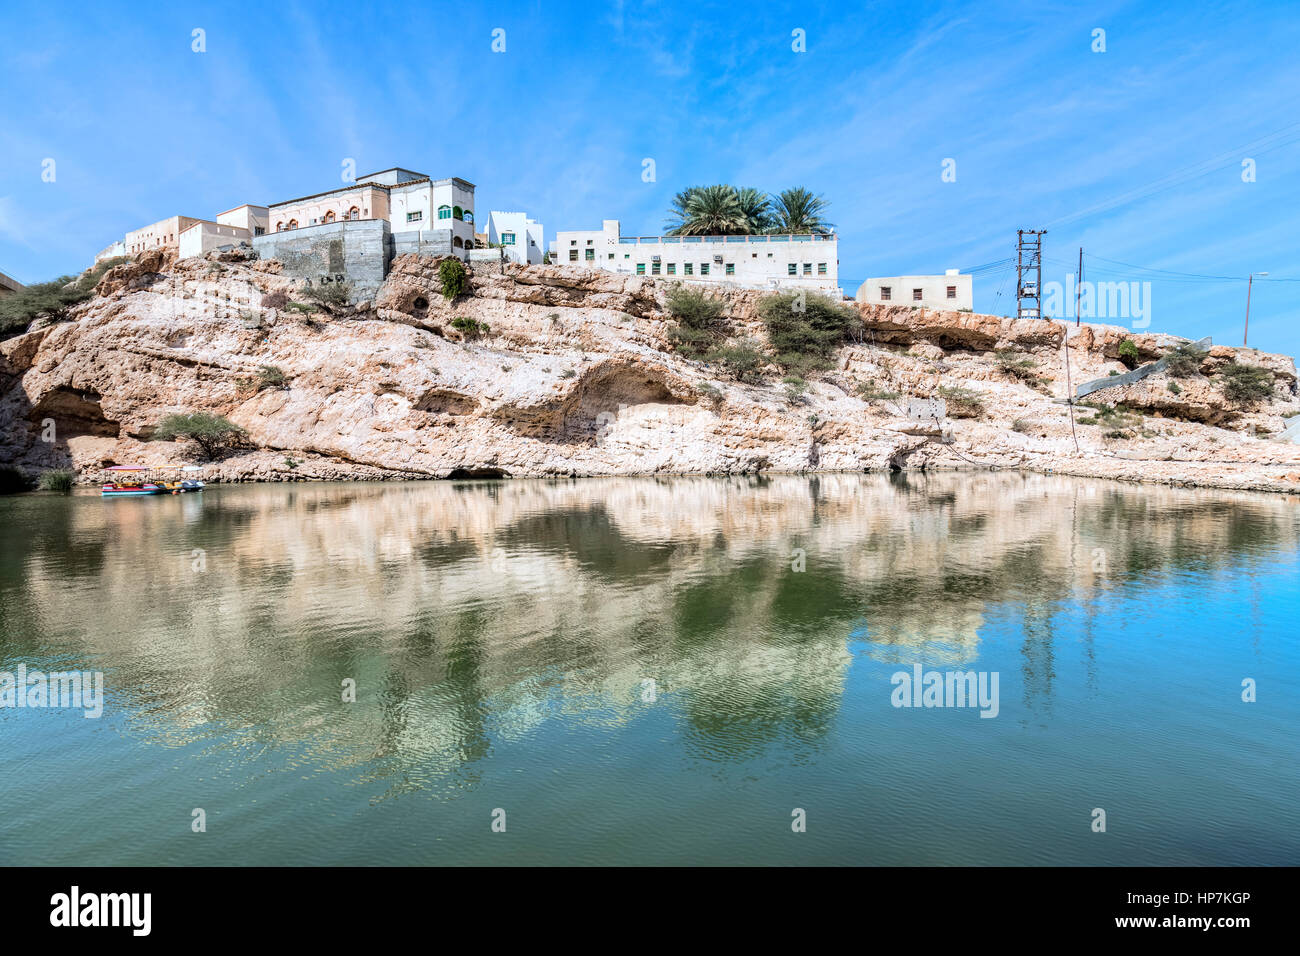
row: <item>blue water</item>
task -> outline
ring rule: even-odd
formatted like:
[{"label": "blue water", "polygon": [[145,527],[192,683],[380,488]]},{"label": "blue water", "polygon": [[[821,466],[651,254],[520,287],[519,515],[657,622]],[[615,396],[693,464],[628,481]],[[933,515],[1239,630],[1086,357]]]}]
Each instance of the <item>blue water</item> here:
[{"label": "blue water", "polygon": [[[102,670],[108,699],[99,720],[68,709],[0,709],[0,862],[61,864],[459,863],[1293,864],[1300,861],[1296,728],[1300,723],[1300,522],[1292,498],[1001,474],[880,477],[230,486],[164,499],[105,501],[88,494],[0,499],[0,668]],[[891,675],[922,668],[999,674],[998,716],[982,719],[977,708],[894,708]],[[356,680],[357,702],[341,701],[342,680]],[[191,830],[195,807],[206,812],[206,833]],[[1105,810],[1106,832],[1092,832],[1094,808]],[[1257,701],[1242,701],[1244,679],[1256,681]]]}]

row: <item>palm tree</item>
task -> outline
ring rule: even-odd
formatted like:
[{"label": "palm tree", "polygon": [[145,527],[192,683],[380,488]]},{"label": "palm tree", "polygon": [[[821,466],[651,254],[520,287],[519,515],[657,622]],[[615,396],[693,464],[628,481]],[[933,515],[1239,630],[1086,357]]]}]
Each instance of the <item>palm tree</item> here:
[{"label": "palm tree", "polygon": [[688,206],[692,197],[701,187],[692,186],[678,192],[670,203],[670,216],[666,223],[669,227],[666,235],[681,235],[681,230],[689,220]]},{"label": "palm tree", "polygon": [[686,236],[701,235],[734,235],[745,234],[748,230],[748,221],[736,190],[728,185],[713,185],[694,188],[686,200],[684,209],[686,216],[681,225],[676,228],[675,234]]},{"label": "palm tree", "polygon": [[784,190],[772,198],[773,223],[770,232],[785,234],[830,234],[835,226],[822,217],[829,204],[820,194],[815,196],[802,186]]},{"label": "palm tree", "polygon": [[767,231],[773,221],[770,197],[761,190],[753,187],[740,187],[735,189],[738,201],[744,214],[747,225],[747,232],[751,234],[761,234]]}]

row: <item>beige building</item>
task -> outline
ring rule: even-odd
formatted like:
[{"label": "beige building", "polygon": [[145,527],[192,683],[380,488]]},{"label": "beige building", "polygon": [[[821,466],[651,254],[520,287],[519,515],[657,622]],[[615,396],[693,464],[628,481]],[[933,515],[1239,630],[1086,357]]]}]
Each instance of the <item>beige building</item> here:
[{"label": "beige building", "polygon": [[866,279],[857,290],[856,300],[865,303],[911,306],[940,310],[971,310],[973,306],[973,276],[960,274],[958,269],[948,269],[944,275],[914,275]]},{"label": "beige building", "polygon": [[342,188],[273,204],[268,207],[268,232],[279,232],[341,221],[389,218],[388,207],[389,198],[387,188],[367,183]]},{"label": "beige building", "polygon": [[125,252],[131,254],[165,246],[179,246],[180,232],[203,220],[182,216],[173,216],[137,230],[127,233],[124,240]]},{"label": "beige building", "polygon": [[216,220],[217,224],[234,227],[247,230],[250,236],[264,235],[268,230],[269,211],[268,207],[245,204],[217,215]]}]

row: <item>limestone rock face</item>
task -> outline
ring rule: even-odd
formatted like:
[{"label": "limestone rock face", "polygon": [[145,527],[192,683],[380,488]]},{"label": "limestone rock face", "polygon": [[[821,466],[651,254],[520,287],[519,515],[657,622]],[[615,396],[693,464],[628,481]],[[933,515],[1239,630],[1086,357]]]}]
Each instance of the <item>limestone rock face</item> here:
[{"label": "limestone rock face", "polygon": [[[1144,358],[1158,358],[1181,339],[1109,327],[872,305],[857,305],[864,327],[825,373],[811,374],[802,394],[791,394],[772,365],[757,383],[739,383],[718,366],[683,358],[669,343],[674,323],[663,307],[666,281],[558,266],[474,265],[467,294],[449,302],[442,294],[436,258],[401,256],[372,301],[312,312],[300,281],[280,275],[279,264],[235,250],[176,262],[174,250],[158,250],[113,268],[101,278],[96,297],[75,310],[73,319],[0,342],[0,460],[26,468],[75,467],[90,482],[105,465],[197,460],[190,445],[148,440],[166,414],[209,410],[246,428],[249,445],[208,466],[217,481],[489,476],[518,477],[838,471],[898,468],[999,467],[1240,488],[1300,491],[1300,445],[1270,439],[1299,411],[1294,363],[1287,357],[1216,345],[1199,374],[1175,381],[1163,373],[1088,396],[1089,409],[1064,405],[1069,385],[1121,371],[1117,346],[1129,337]],[[1215,374],[1230,359],[1261,366],[1274,375],[1274,396],[1246,408],[1227,403]],[[758,291],[724,291],[730,335],[762,338]],[[943,423],[910,421],[906,399],[946,396],[951,414]],[[258,388],[259,372],[271,365],[285,381]]]}]

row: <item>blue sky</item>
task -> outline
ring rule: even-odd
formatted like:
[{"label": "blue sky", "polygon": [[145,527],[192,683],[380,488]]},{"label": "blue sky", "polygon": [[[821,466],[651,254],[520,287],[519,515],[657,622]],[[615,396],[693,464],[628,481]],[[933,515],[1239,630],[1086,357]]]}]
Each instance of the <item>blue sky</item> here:
[{"label": "blue sky", "polygon": [[[396,165],[476,182],[479,218],[490,209],[523,209],[554,230],[598,227],[601,218],[619,218],[625,234],[660,233],[670,196],[686,185],[723,181],[775,190],[800,184],[826,196],[840,236],[840,272],[847,293],[863,278],[978,266],[1012,257],[1016,228],[1047,228],[1045,281],[1064,281],[1083,245],[1088,279],[1151,282],[1150,329],[1240,344],[1249,271],[1269,271],[1252,289],[1250,343],[1295,355],[1300,346],[1300,14],[1293,3],[1105,4],[875,4],[594,3],[238,4],[166,5],[10,3],[0,14],[0,270],[28,283],[79,270],[105,245],[130,229],[176,213],[207,218],[242,202],[267,203],[335,187],[348,157],[360,172]],[[976,311],[1011,312],[1013,279],[999,266],[975,276]],[[1243,183],[1241,161],[1255,159],[1256,181]],[[195,28],[206,30],[206,53],[191,50]],[[806,53],[791,50],[795,29],[806,31]],[[955,160],[956,181],[942,182],[943,160]],[[1093,30],[1105,29],[1105,53],[1093,52]],[[55,159],[55,182],[41,181],[45,159]],[[656,181],[641,179],[645,158],[655,160]],[[505,53],[491,51],[497,28],[505,30]]]}]

